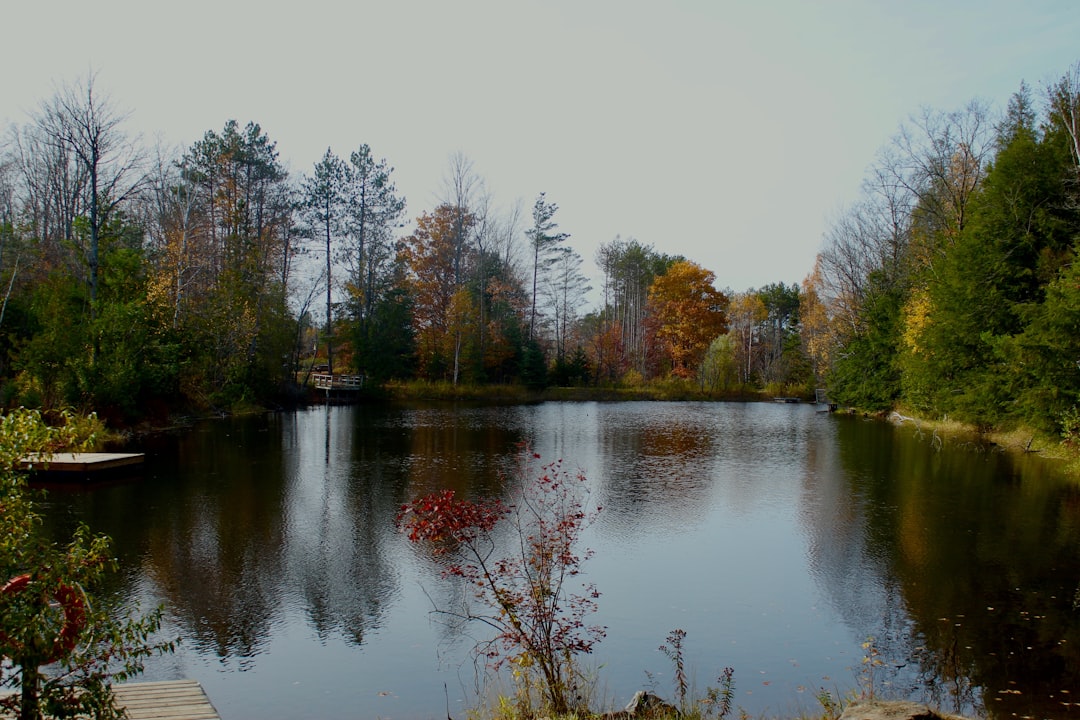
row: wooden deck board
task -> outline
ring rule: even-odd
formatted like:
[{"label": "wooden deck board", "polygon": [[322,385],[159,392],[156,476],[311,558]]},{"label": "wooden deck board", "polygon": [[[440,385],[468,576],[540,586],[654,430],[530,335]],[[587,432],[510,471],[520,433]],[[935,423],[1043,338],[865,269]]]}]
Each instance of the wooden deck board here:
[{"label": "wooden deck board", "polygon": [[220,720],[219,716],[200,684],[194,680],[178,680],[149,682],[126,683],[113,686],[118,705],[126,709],[129,720]]}]

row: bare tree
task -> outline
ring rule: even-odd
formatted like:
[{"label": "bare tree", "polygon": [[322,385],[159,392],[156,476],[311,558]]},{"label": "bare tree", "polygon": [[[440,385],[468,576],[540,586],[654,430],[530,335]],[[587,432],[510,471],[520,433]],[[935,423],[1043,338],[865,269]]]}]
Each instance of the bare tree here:
[{"label": "bare tree", "polygon": [[36,117],[36,124],[57,150],[71,153],[80,169],[86,173],[87,180],[84,190],[89,234],[88,245],[84,250],[89,270],[89,284],[92,318],[98,293],[101,234],[115,210],[132,197],[143,185],[145,177],[141,169],[142,155],[138,147],[121,128],[129,114],[119,112],[107,96],[95,91],[96,75],[91,73],[79,83],[62,87],[52,98],[41,105]]},{"label": "bare tree", "polygon": [[[453,209],[453,284],[456,289],[465,281],[465,263],[468,252],[475,239],[476,211],[474,207],[479,197],[484,196],[484,185],[482,179],[474,171],[472,161],[468,160],[462,153],[458,152],[451,156],[449,174],[445,179],[445,195],[443,203]],[[463,341],[461,329],[457,328],[455,332],[453,367],[453,383],[457,385],[460,374],[461,353]]]},{"label": "bare tree", "polygon": [[551,269],[552,271],[545,289],[547,302],[552,312],[553,327],[555,334],[556,357],[561,360],[565,358],[569,345],[570,332],[578,318],[578,309],[583,306],[586,295],[592,288],[588,283],[588,278],[581,272],[582,260],[581,256],[571,248],[563,246],[556,249]]},{"label": "bare tree", "polygon": [[974,99],[962,109],[948,113],[927,109],[903,127],[879,160],[879,167],[888,183],[907,191],[915,201],[911,214],[918,237],[920,260],[924,266],[932,266],[935,257],[956,239],[966,226],[969,201],[981,183],[994,146],[995,129],[988,104]]},{"label": "bare tree", "polygon": [[1075,173],[1075,181],[1080,184],[1080,61],[1077,61],[1057,83],[1047,88],[1048,114],[1052,122],[1061,126],[1069,137]]}]

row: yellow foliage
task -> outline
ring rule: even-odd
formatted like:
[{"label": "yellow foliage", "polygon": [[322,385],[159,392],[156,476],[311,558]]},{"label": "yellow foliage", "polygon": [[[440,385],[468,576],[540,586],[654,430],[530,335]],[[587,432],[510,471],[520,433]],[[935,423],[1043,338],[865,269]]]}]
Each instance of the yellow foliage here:
[{"label": "yellow foliage", "polygon": [[920,345],[922,335],[931,322],[932,302],[926,289],[922,288],[913,292],[903,309],[903,330],[902,339],[903,347],[913,355],[918,355],[926,351]]}]

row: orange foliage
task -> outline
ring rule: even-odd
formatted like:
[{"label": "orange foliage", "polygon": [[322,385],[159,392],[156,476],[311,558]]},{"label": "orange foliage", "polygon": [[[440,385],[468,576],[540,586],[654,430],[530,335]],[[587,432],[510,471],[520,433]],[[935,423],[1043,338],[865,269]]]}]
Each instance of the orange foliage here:
[{"label": "orange foliage", "polygon": [[690,261],[680,261],[671,266],[666,273],[655,279],[648,293],[649,313],[657,323],[655,334],[661,346],[672,362],[672,374],[689,378],[701,361],[713,340],[727,331],[727,315],[728,298],[714,287],[715,274]]},{"label": "orange foliage", "polygon": [[[454,266],[458,234],[457,230],[458,212],[454,206],[444,204],[436,208],[433,213],[425,213],[418,218],[415,231],[405,239],[401,255],[409,270],[409,280],[414,300],[413,323],[418,347],[422,373],[426,373],[441,361],[446,362],[448,351],[453,345],[454,320],[451,316],[454,310],[454,296],[456,291]],[[465,228],[471,227],[475,220],[472,215],[465,215]]]}]

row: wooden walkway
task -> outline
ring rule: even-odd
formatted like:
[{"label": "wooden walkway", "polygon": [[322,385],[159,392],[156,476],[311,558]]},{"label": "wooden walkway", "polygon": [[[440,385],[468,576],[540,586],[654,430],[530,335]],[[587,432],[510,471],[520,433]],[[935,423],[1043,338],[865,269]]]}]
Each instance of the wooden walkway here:
[{"label": "wooden walkway", "polygon": [[113,686],[118,705],[126,710],[128,720],[220,720],[219,716],[199,683],[194,680],[126,683]]}]

